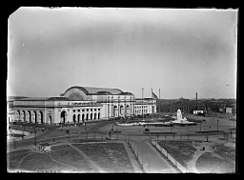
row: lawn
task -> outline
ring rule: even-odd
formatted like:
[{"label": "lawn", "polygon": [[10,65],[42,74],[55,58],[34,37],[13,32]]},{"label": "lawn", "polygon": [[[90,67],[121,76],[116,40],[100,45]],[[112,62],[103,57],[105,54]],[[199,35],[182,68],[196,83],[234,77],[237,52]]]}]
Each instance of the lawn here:
[{"label": "lawn", "polygon": [[[34,171],[44,172],[42,171],[47,172],[53,171],[55,172],[63,170],[71,170],[71,168],[65,166],[52,161],[48,155],[46,154],[31,152],[27,150],[20,150],[22,151],[17,152],[19,151],[11,152],[9,155],[10,158],[9,159],[10,164],[9,168],[10,170],[27,171],[36,172]],[[25,157],[20,164],[18,168],[17,167],[19,163],[23,157]]]},{"label": "lawn", "polygon": [[65,164],[70,165],[75,168],[75,171],[84,172],[94,172],[95,170],[95,169],[91,167],[88,161],[81,155],[78,152],[68,145],[61,145],[59,146],[52,147],[52,152],[51,150],[49,154],[53,157],[51,158],[55,159],[55,160]]},{"label": "lawn", "polygon": [[196,163],[196,167],[199,172],[204,173],[234,173],[235,171],[235,167],[234,163],[228,160],[222,159],[220,157],[216,157],[213,153],[205,152],[207,153],[202,154],[198,159]]},{"label": "lawn", "polygon": [[[18,150],[8,153],[9,170],[29,171],[48,172],[97,172],[96,168],[91,165],[83,156],[68,144],[62,144],[51,147],[51,151],[46,153],[36,151],[34,152],[30,150]],[[96,143],[97,140],[92,141],[94,143],[82,144],[78,143],[85,142],[92,142],[87,140],[76,140],[72,140],[73,145],[77,147],[106,172],[134,172],[134,169],[131,163],[126,150],[123,143],[114,143],[110,142],[106,143]]]},{"label": "lawn", "polygon": [[123,143],[96,143],[92,144],[74,144],[75,146],[81,150],[103,169],[106,172],[112,172],[110,173],[117,172],[134,172],[134,169],[131,163],[126,150]]},{"label": "lawn", "polygon": [[196,151],[197,151],[195,147],[193,147],[193,142],[191,141],[159,141],[158,144],[162,147],[173,157],[182,165],[186,167],[186,163],[191,160],[195,152]]},{"label": "lawn", "polygon": [[20,150],[11,152],[8,153],[7,158],[8,164],[8,168],[11,170],[13,170],[17,168],[18,164],[24,156],[29,155],[27,154],[31,153],[31,150],[25,149],[24,150]]},{"label": "lawn", "polygon": [[24,170],[35,171],[43,171],[52,172],[69,171],[74,170],[76,169],[60,164],[53,161],[52,160],[48,155],[49,154],[37,153],[32,153],[30,156],[26,157],[22,163],[21,164],[19,168]]},{"label": "lawn", "polygon": [[217,148],[213,151],[222,157],[226,159],[227,158],[233,161],[235,161],[235,148],[230,147],[226,146],[223,145],[225,144],[221,144],[214,146]]}]

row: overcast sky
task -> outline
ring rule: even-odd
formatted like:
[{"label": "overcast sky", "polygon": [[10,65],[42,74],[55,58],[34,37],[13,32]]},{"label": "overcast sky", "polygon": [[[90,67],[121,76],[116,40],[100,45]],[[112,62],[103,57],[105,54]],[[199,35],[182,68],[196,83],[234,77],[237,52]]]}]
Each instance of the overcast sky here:
[{"label": "overcast sky", "polygon": [[160,98],[194,98],[197,91],[199,98],[236,98],[236,92],[237,46],[237,10],[191,9],[147,9],[133,8],[129,9],[113,8],[62,8],[56,9],[29,7],[17,9],[8,19],[8,70],[7,89],[8,95],[41,96],[58,96],[71,86],[85,86],[119,88],[124,91],[129,91],[134,93],[137,98],[142,96],[142,88],[144,88],[144,96],[150,96],[151,87],[158,96],[158,88],[161,90]]}]

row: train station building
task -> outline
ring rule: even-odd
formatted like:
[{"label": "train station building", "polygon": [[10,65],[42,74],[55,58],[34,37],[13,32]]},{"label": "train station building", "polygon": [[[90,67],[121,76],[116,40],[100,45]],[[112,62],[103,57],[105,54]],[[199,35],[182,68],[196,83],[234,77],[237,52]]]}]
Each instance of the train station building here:
[{"label": "train station building", "polygon": [[63,93],[56,97],[26,97],[12,100],[12,105],[9,111],[9,121],[18,121],[31,123],[46,124],[73,123],[79,123],[83,122],[100,120],[104,120],[117,117],[129,117],[134,115],[145,114],[149,114],[156,113],[156,99],[154,98],[136,99],[133,93],[129,92],[126,92],[116,88],[102,88],[88,87],[74,86],[69,88]]}]

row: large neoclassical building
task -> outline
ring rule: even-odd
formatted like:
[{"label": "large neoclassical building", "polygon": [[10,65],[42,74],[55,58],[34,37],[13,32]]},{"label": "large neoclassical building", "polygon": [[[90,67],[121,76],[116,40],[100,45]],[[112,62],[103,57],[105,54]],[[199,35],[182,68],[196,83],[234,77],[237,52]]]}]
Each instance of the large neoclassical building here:
[{"label": "large neoclassical building", "polygon": [[149,114],[156,113],[156,98],[135,99],[134,93],[129,92],[125,92],[119,89],[115,88],[100,88],[88,87],[74,86],[69,88],[63,93],[56,97],[28,97],[16,99],[12,101],[12,106],[10,110],[9,121],[19,121],[33,123],[48,124],[71,123],[91,121],[98,120],[103,120],[115,117],[128,117],[134,115],[145,114]]}]

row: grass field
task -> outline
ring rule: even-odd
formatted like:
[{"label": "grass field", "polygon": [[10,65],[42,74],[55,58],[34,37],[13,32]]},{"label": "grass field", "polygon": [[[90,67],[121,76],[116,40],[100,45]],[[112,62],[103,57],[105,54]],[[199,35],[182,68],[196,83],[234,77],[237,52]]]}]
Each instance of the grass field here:
[{"label": "grass field", "polygon": [[123,143],[96,143],[92,144],[73,144],[80,149],[87,155],[95,162],[107,172],[134,172],[134,170],[129,158],[126,150]]},{"label": "grass field", "polygon": [[233,162],[222,158],[218,157],[212,153],[207,152],[205,153],[199,157],[196,163],[196,167],[199,172],[204,173],[234,173],[235,171],[235,166]]},{"label": "grass field", "polygon": [[8,153],[8,157],[7,155],[8,161],[8,167],[11,169],[16,169],[19,163],[23,157],[31,153],[31,150],[25,149],[24,150],[20,150]]},{"label": "grass field", "polygon": [[222,157],[226,159],[227,158],[233,161],[235,161],[235,156],[236,158],[235,152],[235,148],[226,146],[223,145],[225,144],[221,144],[214,146],[217,148],[213,151]]},{"label": "grass field", "polygon": [[186,163],[191,160],[196,150],[191,141],[159,141],[158,144],[162,147],[173,157],[182,165],[186,167]]},{"label": "grass field", "polygon": [[[99,140],[82,140],[70,140],[73,146],[64,143],[59,145],[56,145],[52,147],[50,152],[43,152],[28,150],[19,150],[13,151],[8,153],[8,169],[11,170],[25,171],[52,172],[97,172],[97,169],[90,163],[89,159],[99,166],[103,172],[110,172],[114,173],[119,172],[134,172],[134,169],[131,163],[128,155],[123,143],[113,142],[96,142]],[[81,150],[82,154],[73,147],[74,146]],[[82,143],[87,143],[88,144],[79,144]],[[87,160],[86,155],[88,158]]]}]

